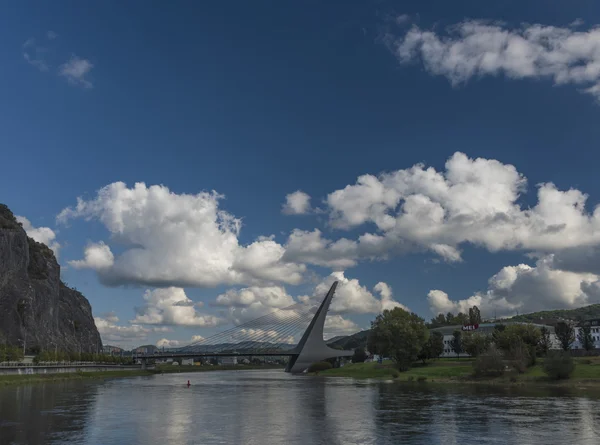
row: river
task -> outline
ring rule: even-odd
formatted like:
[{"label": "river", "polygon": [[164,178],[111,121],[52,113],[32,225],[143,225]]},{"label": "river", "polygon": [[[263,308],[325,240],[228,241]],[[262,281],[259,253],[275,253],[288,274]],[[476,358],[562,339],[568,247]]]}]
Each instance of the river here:
[{"label": "river", "polygon": [[567,444],[600,444],[600,397],[564,392],[521,389],[488,389],[473,385],[451,386],[358,381],[341,378],[295,377],[278,370],[264,371],[260,370],[170,374],[100,381],[69,381],[0,388],[0,444],[91,444],[95,445],[124,444],[243,444],[254,445],[337,444],[342,445],[361,444]]}]

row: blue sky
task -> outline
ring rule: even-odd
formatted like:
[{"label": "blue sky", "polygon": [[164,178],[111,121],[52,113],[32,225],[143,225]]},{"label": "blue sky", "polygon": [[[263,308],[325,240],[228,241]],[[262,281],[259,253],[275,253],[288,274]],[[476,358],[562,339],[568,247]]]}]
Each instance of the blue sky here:
[{"label": "blue sky", "polygon": [[[369,2],[180,2],[176,4],[139,2],[23,2],[5,8],[0,20],[1,75],[0,132],[5,167],[0,178],[1,201],[36,226],[53,230],[48,242],[58,243],[64,279],[85,294],[102,324],[104,342],[128,345],[169,339],[185,344],[194,335],[206,336],[228,323],[267,311],[296,297],[318,294],[333,272],[343,272],[346,283],[331,333],[366,327],[382,304],[381,281],[393,289],[387,303],[397,302],[426,317],[478,303],[486,315],[589,304],[599,296],[596,218],[600,96],[593,88],[600,80],[600,40],[593,27],[600,22],[598,2],[505,1],[492,4],[473,1]],[[412,176],[410,193],[389,178],[422,162],[448,181],[468,170],[444,196],[426,192],[435,181]],[[281,212],[287,196],[299,189],[311,197],[310,206],[299,205],[295,216]],[[436,212],[417,198],[424,196],[445,210],[444,223],[425,231]],[[320,229],[320,239],[307,254],[308,238],[290,245],[290,233],[314,233]],[[238,219],[242,229],[223,234],[218,210]],[[386,198],[356,183],[361,175],[373,175]],[[358,239],[364,233],[386,238],[377,248],[362,248]],[[557,189],[539,207],[538,184],[552,182]],[[176,236],[159,219],[173,212],[180,223]],[[170,305],[186,297],[204,307],[186,305],[184,315]],[[215,204],[213,219],[198,219],[195,210]],[[325,247],[343,238],[353,245],[345,250]],[[469,225],[460,219],[461,209],[469,208]],[[589,195],[583,207],[580,200],[570,189]],[[226,269],[208,278],[217,263]],[[125,202],[142,206],[129,214]],[[225,198],[198,195],[213,190]],[[397,220],[392,230],[384,215]],[[334,195],[350,185],[352,193]],[[413,198],[411,212],[402,206]],[[79,196],[86,204],[75,210]],[[131,192],[136,182],[145,187]]]}]

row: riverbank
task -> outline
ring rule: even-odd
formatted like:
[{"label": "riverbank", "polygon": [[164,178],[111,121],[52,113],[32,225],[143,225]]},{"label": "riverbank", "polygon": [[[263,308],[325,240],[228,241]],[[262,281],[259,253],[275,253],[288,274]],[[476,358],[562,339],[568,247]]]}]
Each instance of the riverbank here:
[{"label": "riverbank", "polygon": [[284,369],[284,367],[280,365],[217,365],[213,366],[207,365],[202,366],[186,365],[175,366],[168,364],[158,365],[151,371],[154,373],[177,373],[200,372],[222,371],[235,370],[235,371],[265,369]]},{"label": "riverbank", "polygon": [[159,365],[152,369],[144,370],[126,370],[82,372],[35,374],[5,375],[0,375],[0,387],[5,386],[28,384],[69,380],[99,379],[104,380],[116,378],[123,378],[145,376],[149,376],[159,374],[182,373],[237,370],[236,371],[263,369],[284,369],[278,365],[270,365],[204,366],[185,366]]},{"label": "riverbank", "polygon": [[540,359],[538,364],[527,369],[522,375],[512,371],[507,371],[504,376],[493,378],[477,378],[473,377],[472,359],[447,360],[443,359],[433,361],[425,365],[420,364],[404,372],[399,372],[391,362],[377,363],[364,363],[350,364],[343,367],[320,372],[318,376],[335,377],[350,377],[358,379],[394,379],[394,381],[448,383],[464,383],[502,385],[508,384],[513,385],[535,384],[544,385],[591,387],[600,388],[600,357],[594,357],[574,358],[576,366],[570,379],[559,381],[550,381],[546,376],[542,367],[543,360]]}]

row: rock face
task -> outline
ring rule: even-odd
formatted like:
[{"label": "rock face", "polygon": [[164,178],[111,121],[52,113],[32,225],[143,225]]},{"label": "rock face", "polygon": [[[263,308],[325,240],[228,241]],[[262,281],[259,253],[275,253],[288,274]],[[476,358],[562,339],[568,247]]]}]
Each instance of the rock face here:
[{"label": "rock face", "polygon": [[66,286],[60,279],[60,267],[53,253],[48,247],[29,238],[10,210],[4,205],[0,203],[0,342],[22,346],[24,340],[28,351],[57,349],[61,351],[76,352],[100,352],[102,347],[101,339],[93,319],[91,307],[87,299],[79,292]]}]

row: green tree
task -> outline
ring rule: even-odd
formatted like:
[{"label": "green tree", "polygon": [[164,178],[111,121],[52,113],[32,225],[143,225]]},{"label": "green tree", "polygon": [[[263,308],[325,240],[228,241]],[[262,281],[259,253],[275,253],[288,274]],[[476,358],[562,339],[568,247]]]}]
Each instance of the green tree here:
[{"label": "green tree", "polygon": [[451,346],[452,350],[456,353],[458,358],[460,358],[460,353],[464,352],[463,351],[462,342],[462,332],[459,330],[455,330],[453,333],[453,338],[451,341]]},{"label": "green tree", "polygon": [[539,342],[537,346],[537,354],[540,356],[545,357],[550,349],[551,345],[550,330],[544,326],[540,328],[540,338]]},{"label": "green tree", "polygon": [[442,354],[444,349],[443,336],[440,332],[434,331],[430,335],[427,341],[421,350],[418,355],[418,359],[424,363],[428,360],[438,358]]},{"label": "green tree", "polygon": [[466,333],[462,338],[462,347],[465,353],[466,353],[473,357],[477,357],[487,351],[490,345],[492,340],[490,336],[478,333]]},{"label": "green tree", "polygon": [[354,354],[352,358],[352,362],[355,363],[362,363],[366,360],[367,356],[366,352],[365,352],[364,348],[357,347],[354,351]]},{"label": "green tree", "polygon": [[577,338],[582,346],[582,348],[588,351],[594,349],[594,340],[591,333],[591,326],[588,324],[582,324],[581,328],[579,329],[577,334]]},{"label": "green tree", "polygon": [[536,353],[541,337],[541,330],[534,325],[522,323],[524,324],[512,324],[495,334],[494,342],[498,348],[504,351],[505,355],[515,362],[520,371],[524,371],[523,367],[534,365],[536,361]]},{"label": "green tree", "polygon": [[560,343],[563,350],[568,351],[571,347],[575,340],[575,333],[572,324],[564,321],[561,321],[556,324],[555,329],[555,333]]},{"label": "green tree", "polygon": [[368,350],[374,353],[392,358],[400,371],[406,371],[417,358],[419,353],[426,342],[429,334],[427,328],[423,319],[414,313],[410,313],[397,307],[391,310],[384,310],[371,324],[371,330],[368,340]]},{"label": "green tree", "polygon": [[473,307],[469,309],[469,321],[471,325],[480,324],[481,324],[481,314],[479,309],[477,306],[473,306]]}]

